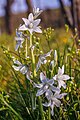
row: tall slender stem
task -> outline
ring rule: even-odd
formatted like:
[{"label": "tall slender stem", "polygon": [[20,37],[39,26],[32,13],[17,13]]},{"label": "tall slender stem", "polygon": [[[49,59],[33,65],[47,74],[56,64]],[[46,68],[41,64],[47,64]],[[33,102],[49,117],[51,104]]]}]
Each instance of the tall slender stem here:
[{"label": "tall slender stem", "polygon": [[43,108],[41,98],[39,95],[38,99],[39,107],[41,116],[41,120],[45,120],[45,118]]},{"label": "tall slender stem", "polygon": [[27,37],[26,39],[26,45],[25,49],[26,51],[26,55],[25,55],[27,59],[27,52],[28,48],[27,43]]},{"label": "tall slender stem", "polygon": [[48,120],[52,120],[51,119],[50,107],[48,107]]},{"label": "tall slender stem", "polygon": [[[32,47],[32,33],[30,36],[30,43],[31,53],[32,61],[32,65],[33,77],[34,79],[36,76],[36,70],[35,63],[34,50]],[[45,120],[44,112],[43,109],[42,102],[40,96],[38,98],[40,113],[41,115],[41,120]]]},{"label": "tall slender stem", "polygon": [[33,73],[33,77],[36,77],[36,73],[35,60],[34,53],[34,49],[32,47],[32,33],[30,36],[30,48],[32,48],[31,50],[32,62],[32,67]]}]

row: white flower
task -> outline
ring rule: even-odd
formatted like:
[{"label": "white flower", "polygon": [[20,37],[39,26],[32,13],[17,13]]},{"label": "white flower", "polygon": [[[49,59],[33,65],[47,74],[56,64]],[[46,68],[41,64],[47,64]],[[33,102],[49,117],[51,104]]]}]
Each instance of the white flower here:
[{"label": "white flower", "polygon": [[19,47],[22,48],[23,46],[22,45],[24,41],[24,39],[22,33],[23,32],[18,32],[16,29],[16,36],[18,37],[15,37],[16,43],[15,51],[17,51]]},{"label": "white flower", "polygon": [[33,32],[42,33],[42,31],[39,26],[38,26],[41,20],[42,19],[38,19],[34,20],[33,14],[31,12],[28,17],[28,19],[24,18],[21,19],[25,22],[24,23],[23,25],[19,27],[19,30],[26,31],[27,29],[30,33],[31,35]]},{"label": "white flower", "polygon": [[42,83],[38,84],[33,84],[36,86],[34,87],[40,88],[37,92],[36,96],[39,96],[43,94],[49,89],[54,92],[58,91],[56,92],[60,91],[60,89],[53,86],[54,82],[54,80],[52,79],[48,80],[50,79],[46,78],[46,77],[41,71],[40,75],[40,79]]},{"label": "white flower", "polygon": [[53,50],[49,50],[51,51],[46,54],[42,55],[39,56],[39,60],[36,67],[36,71],[38,71],[39,67],[40,69],[41,64],[46,64],[47,60],[46,61],[46,57],[50,56],[50,55],[52,51]]},{"label": "white flower", "polygon": [[39,10],[39,8],[35,8],[37,7],[33,8],[34,19],[36,19],[43,11],[44,10]]},{"label": "white flower", "polygon": [[68,94],[66,93],[61,93],[63,94],[56,93],[53,95],[52,91],[48,89],[45,94],[46,98],[50,101],[48,103],[44,103],[43,106],[48,107],[50,106],[51,110],[52,117],[54,115],[54,111],[52,110],[54,110],[54,106],[60,107],[61,103],[61,101],[57,99],[61,99],[66,95]]},{"label": "white flower", "polygon": [[53,79],[58,81],[58,87],[61,88],[61,85],[65,90],[66,86],[66,83],[63,81],[66,80],[70,79],[70,77],[68,75],[64,74],[64,64],[62,67],[62,70],[59,66],[58,74],[53,77]]},{"label": "white flower", "polygon": [[30,79],[31,71],[30,73],[29,69],[27,65],[23,65],[22,63],[17,60],[16,61],[15,59],[14,64],[12,67],[15,69],[13,70],[19,71],[24,75],[25,74],[27,79],[31,80]]}]

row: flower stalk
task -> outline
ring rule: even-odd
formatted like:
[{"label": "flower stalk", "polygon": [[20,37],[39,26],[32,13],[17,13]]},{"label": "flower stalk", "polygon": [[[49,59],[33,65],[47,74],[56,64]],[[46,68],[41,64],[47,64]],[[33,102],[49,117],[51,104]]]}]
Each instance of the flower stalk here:
[{"label": "flower stalk", "polygon": [[44,114],[43,107],[42,103],[41,98],[42,97],[38,96],[39,107],[41,116],[41,120],[45,120],[45,115]]},{"label": "flower stalk", "polygon": [[26,46],[25,47],[26,53],[25,57],[27,58],[27,53],[28,49],[27,42],[27,37],[26,39]]},{"label": "flower stalk", "polygon": [[30,34],[30,46],[31,50],[32,62],[32,68],[33,74],[33,78],[36,77],[36,70],[35,63],[34,50],[32,47],[32,34]]},{"label": "flower stalk", "polygon": [[49,106],[48,108],[48,120],[51,120],[51,112],[49,111],[51,111]]}]

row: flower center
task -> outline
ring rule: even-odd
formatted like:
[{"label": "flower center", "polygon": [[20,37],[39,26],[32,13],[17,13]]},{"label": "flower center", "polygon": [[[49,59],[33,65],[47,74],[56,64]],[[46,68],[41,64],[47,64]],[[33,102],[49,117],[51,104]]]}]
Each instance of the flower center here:
[{"label": "flower center", "polygon": [[29,26],[30,29],[33,28],[33,23],[30,23]]}]

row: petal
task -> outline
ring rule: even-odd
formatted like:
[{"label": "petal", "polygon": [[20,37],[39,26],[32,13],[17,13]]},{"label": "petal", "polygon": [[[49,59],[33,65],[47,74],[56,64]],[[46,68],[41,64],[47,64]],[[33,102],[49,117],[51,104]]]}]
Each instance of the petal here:
[{"label": "petal", "polygon": [[67,75],[62,75],[62,80],[67,80],[71,78]]},{"label": "petal", "polygon": [[20,65],[21,66],[22,65],[17,59],[16,61],[15,59],[14,64]]},{"label": "petal", "polygon": [[23,65],[20,69],[20,71],[22,74],[26,74],[28,71],[28,67],[24,66]]},{"label": "petal", "polygon": [[50,79],[47,83],[51,85],[55,84],[54,83],[54,80],[52,79]]},{"label": "petal", "polygon": [[25,31],[29,29],[24,25],[23,25],[19,27],[19,30]]},{"label": "petal", "polygon": [[34,83],[34,87],[40,88],[44,87],[43,86],[42,82],[41,84],[38,84]]},{"label": "petal", "polygon": [[54,108],[54,104],[53,104],[49,107],[51,107],[51,114],[53,117],[54,114],[54,110],[53,112]]},{"label": "petal", "polygon": [[18,67],[14,65],[12,67],[15,69],[13,70],[19,71],[21,67],[21,66]]},{"label": "petal", "polygon": [[39,89],[36,95],[37,96],[39,96],[45,93],[46,92],[46,88],[45,90],[43,86],[41,89]]},{"label": "petal", "polygon": [[32,80],[30,79],[31,73],[29,70],[26,74],[26,77],[28,80]]},{"label": "petal", "polygon": [[31,34],[32,34],[34,30],[32,29],[27,29],[30,33]]},{"label": "petal", "polygon": [[42,19],[38,19],[33,21],[34,27],[37,27],[39,24],[41,20]]},{"label": "petal", "polygon": [[50,86],[50,89],[54,92],[59,92],[61,90],[59,88],[52,86]]},{"label": "petal", "polygon": [[61,101],[53,97],[52,99],[54,104],[58,107],[60,107]]},{"label": "petal", "polygon": [[28,19],[31,23],[32,22],[34,18],[33,19],[33,14],[31,12],[28,17]]},{"label": "petal", "polygon": [[34,31],[38,33],[42,33],[42,31],[39,27],[35,27],[37,28],[34,28]]},{"label": "petal", "polygon": [[59,67],[58,71],[58,75],[62,75],[62,73],[63,73],[61,68]]},{"label": "petal", "polygon": [[51,56],[50,55],[52,51],[53,50],[49,50],[51,51],[46,54],[44,54],[44,58],[45,57]]},{"label": "petal", "polygon": [[41,82],[44,82],[46,80],[46,76],[41,72],[40,74],[40,78]]},{"label": "petal", "polygon": [[40,69],[41,63],[39,60],[36,67],[36,71],[38,71],[39,67]]},{"label": "petal", "polygon": [[56,75],[52,78],[55,80],[57,80],[57,75]]},{"label": "petal", "polygon": [[59,80],[61,81],[58,81],[59,88],[61,88],[61,85],[65,90],[66,88],[66,84],[63,80]]},{"label": "petal", "polygon": [[19,44],[16,44],[15,51],[17,51],[19,47]]},{"label": "petal", "polygon": [[48,89],[45,94],[46,97],[49,101],[53,95],[52,91]]},{"label": "petal", "polygon": [[54,95],[56,98],[61,99],[65,96],[67,95],[67,93],[64,93],[60,94],[54,94]]},{"label": "petal", "polygon": [[22,19],[27,26],[29,24],[29,20],[25,18],[22,18]]},{"label": "petal", "polygon": [[49,103],[43,103],[43,106],[47,107],[51,106],[51,102],[49,100]]}]

